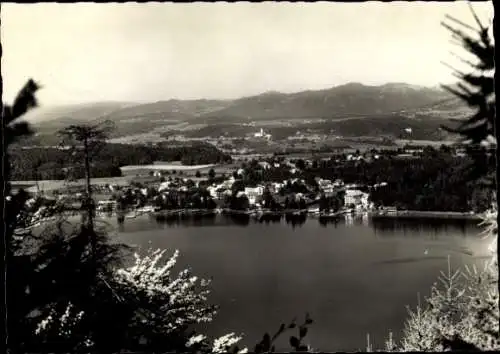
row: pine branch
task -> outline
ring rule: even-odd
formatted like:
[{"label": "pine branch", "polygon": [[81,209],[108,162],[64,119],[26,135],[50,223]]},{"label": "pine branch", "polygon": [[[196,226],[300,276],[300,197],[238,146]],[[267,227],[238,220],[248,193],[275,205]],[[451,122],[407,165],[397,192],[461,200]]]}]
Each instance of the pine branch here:
[{"label": "pine branch", "polygon": [[14,120],[18,119],[30,110],[38,106],[38,103],[35,95],[37,91],[41,88],[33,79],[29,79],[27,83],[25,84],[16,97],[12,106],[7,105],[3,104],[3,119],[5,120],[5,124],[7,125],[11,124]]}]

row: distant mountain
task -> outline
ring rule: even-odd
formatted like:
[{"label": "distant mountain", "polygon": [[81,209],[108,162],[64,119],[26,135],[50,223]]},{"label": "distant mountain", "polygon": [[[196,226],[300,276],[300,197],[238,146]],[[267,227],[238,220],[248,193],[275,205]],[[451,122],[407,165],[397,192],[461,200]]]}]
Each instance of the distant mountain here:
[{"label": "distant mountain", "polygon": [[213,112],[221,110],[227,107],[231,101],[217,100],[207,100],[203,99],[199,100],[173,100],[161,101],[131,106],[109,113],[106,118],[117,121],[145,117],[161,119],[184,119],[196,117]]},{"label": "distant mountain", "polygon": [[26,114],[27,115],[23,118],[35,124],[48,122],[56,120],[62,120],[87,121],[101,117],[115,111],[134,104],[135,103],[119,102],[94,102],[92,103],[88,103],[48,107],[42,106],[33,110]]},{"label": "distant mountain", "polygon": [[386,114],[418,109],[446,99],[450,99],[451,95],[447,92],[441,89],[428,88],[399,83],[394,83],[377,86],[368,86],[358,83],[350,83],[345,85],[337,86],[330,89],[314,91],[307,91],[290,94],[278,93],[274,92],[256,96],[243,98],[233,101],[229,107],[212,113],[208,116],[260,119],[293,118],[336,118],[354,115]]},{"label": "distant mountain", "polygon": [[[92,104],[70,105],[62,107],[36,109],[27,117],[35,126],[40,135],[48,135],[68,124],[108,119],[115,122],[116,129],[112,137],[117,137],[148,133],[158,133],[177,130],[176,125],[188,125],[192,130],[199,126],[220,126],[251,121],[320,118],[333,122],[339,121],[338,130],[349,131],[350,135],[363,124],[376,125],[376,133],[383,133],[386,126],[392,125],[383,121],[407,119],[403,124],[413,123],[425,126],[432,120],[432,129],[451,118],[464,116],[468,111],[462,102],[443,89],[417,86],[404,83],[389,83],[378,86],[370,86],[359,83],[349,83],[328,89],[293,93],[285,93],[270,91],[258,95],[232,100],[169,100],[143,104],[120,102],[103,102]],[[355,121],[344,121],[357,117]]]}]

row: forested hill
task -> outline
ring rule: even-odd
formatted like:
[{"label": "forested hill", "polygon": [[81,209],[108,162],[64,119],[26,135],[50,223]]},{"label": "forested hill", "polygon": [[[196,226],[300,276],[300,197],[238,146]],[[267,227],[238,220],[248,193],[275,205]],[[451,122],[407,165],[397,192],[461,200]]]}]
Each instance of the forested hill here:
[{"label": "forested hill", "polygon": [[337,119],[355,116],[383,115],[400,112],[447,112],[462,111],[466,108],[460,101],[454,100],[450,94],[442,89],[416,86],[402,83],[393,83],[377,86],[369,86],[358,83],[351,83],[327,89],[294,93],[269,92],[253,96],[232,100],[168,100],[143,104],[125,103],[100,103],[69,106],[50,109],[46,107],[33,111],[28,120],[34,123],[39,131],[55,130],[70,121],[74,123],[83,123],[98,119],[108,119],[120,124],[130,124],[140,131],[143,131],[142,126],[149,128],[168,122],[187,121],[201,123],[208,121],[227,120],[234,122],[240,122],[248,119],[257,120],[288,118],[314,118]]},{"label": "forested hill", "polygon": [[[306,91],[290,94],[275,92],[271,92],[235,100],[226,108],[208,114],[202,117],[231,117],[242,119],[249,117],[255,120],[264,119],[289,118],[321,118],[334,119],[360,115],[365,116],[380,114],[387,114],[405,111],[417,111],[444,101],[450,100],[451,96],[445,91],[440,89],[415,86],[406,84],[394,83],[377,86],[369,86],[358,83],[350,83],[345,85],[337,86],[326,90]],[[459,108],[459,104],[453,108]]]},{"label": "forested hill", "polygon": [[[120,166],[128,165],[151,164],[155,161],[180,161],[185,165],[206,164],[228,162],[232,158],[209,144],[196,144],[189,146],[174,147],[133,145],[125,144],[106,144],[102,151],[94,158],[92,172],[93,177],[103,177],[120,176]],[[62,179],[66,177],[65,169],[73,167],[76,172],[76,178],[83,178],[83,167],[70,162],[70,157],[66,151],[55,148],[38,148],[17,148],[11,150],[12,180]]]}]

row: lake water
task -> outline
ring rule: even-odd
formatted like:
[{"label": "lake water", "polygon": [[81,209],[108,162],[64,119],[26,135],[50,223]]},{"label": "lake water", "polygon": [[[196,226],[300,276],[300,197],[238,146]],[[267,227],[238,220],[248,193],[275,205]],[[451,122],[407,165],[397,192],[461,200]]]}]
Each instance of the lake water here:
[{"label": "lake water", "polygon": [[[484,261],[488,254],[489,241],[479,238],[477,222],[430,220],[373,220],[365,217],[344,220],[334,224],[322,225],[314,218],[299,224],[251,222],[244,226],[236,224],[222,215],[213,220],[170,224],[161,224],[147,218],[126,220],[117,237],[126,242],[144,247],[165,248],[180,251],[179,268],[189,265],[195,275],[213,279],[211,301],[221,306],[215,321],[204,328],[209,335],[221,335],[229,332],[244,333],[243,345],[248,345],[250,350],[266,331],[274,333],[282,322],[288,322],[296,316],[300,321],[308,311],[314,321],[308,336],[308,342],[316,349],[324,351],[354,351],[365,348],[367,332],[375,348],[382,348],[390,329],[399,338],[406,315],[406,305],[416,306],[418,294],[427,296],[440,271],[447,269],[447,256],[451,257],[452,267]],[[278,345],[278,349],[289,350],[287,335]]]}]

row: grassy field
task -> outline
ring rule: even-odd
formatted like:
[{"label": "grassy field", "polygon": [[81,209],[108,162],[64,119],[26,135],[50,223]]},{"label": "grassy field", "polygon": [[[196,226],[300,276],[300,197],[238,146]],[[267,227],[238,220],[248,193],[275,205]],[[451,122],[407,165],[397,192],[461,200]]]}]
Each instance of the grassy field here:
[{"label": "grassy field", "polygon": [[174,170],[179,171],[183,171],[200,170],[213,168],[216,164],[198,165],[191,165],[169,164],[152,164],[150,165],[130,165],[121,167],[119,168],[123,171],[135,170],[142,169],[164,171],[172,171]]},{"label": "grassy field", "polygon": [[444,144],[445,145],[452,145],[456,143],[456,141],[442,141],[420,140],[415,140],[397,139],[399,140],[395,140],[395,143],[399,146],[397,147],[402,147],[406,145],[417,146],[431,146],[435,148],[437,148]]},{"label": "grassy field", "polygon": [[[240,165],[234,164],[222,164],[218,165],[214,164],[204,165],[183,165],[176,163],[167,163],[155,162],[154,164],[150,165],[122,166],[122,173],[130,178],[136,178],[149,175],[150,171],[155,171],[170,172],[170,176],[188,177],[192,177],[198,172],[203,175],[206,175],[213,168],[217,176],[223,173],[228,174],[232,173]],[[173,171],[177,171],[174,176]]]},{"label": "grassy field", "polygon": [[[15,188],[23,188],[30,192],[35,192],[39,189],[41,191],[52,191],[68,187],[85,186],[85,179],[80,179],[74,182],[70,182],[63,180],[51,180],[29,181],[11,181],[11,185]],[[92,179],[92,185],[104,185],[108,184],[125,185],[129,185],[132,178],[124,176],[126,177],[95,178]]]}]

